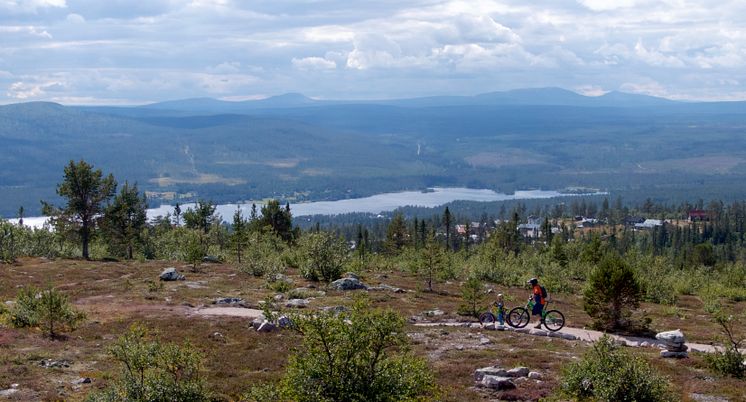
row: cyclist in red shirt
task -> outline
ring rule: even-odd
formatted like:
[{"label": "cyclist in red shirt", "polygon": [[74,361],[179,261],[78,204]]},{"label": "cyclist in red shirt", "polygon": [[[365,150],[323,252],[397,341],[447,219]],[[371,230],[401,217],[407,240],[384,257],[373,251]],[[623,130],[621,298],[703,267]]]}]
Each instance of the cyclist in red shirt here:
[{"label": "cyclist in red shirt", "polygon": [[539,284],[538,278],[531,278],[528,282],[532,287],[532,293],[531,297],[533,298],[534,304],[532,311],[532,316],[538,316],[539,318],[535,328],[541,328],[542,322],[542,313],[546,302],[542,288]]}]

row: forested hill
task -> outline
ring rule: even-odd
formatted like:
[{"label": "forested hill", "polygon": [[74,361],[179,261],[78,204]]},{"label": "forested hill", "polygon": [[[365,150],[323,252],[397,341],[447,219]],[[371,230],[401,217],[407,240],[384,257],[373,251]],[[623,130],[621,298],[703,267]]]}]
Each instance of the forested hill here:
[{"label": "forested hill", "polygon": [[29,215],[39,212],[39,199],[54,200],[55,185],[60,181],[63,165],[71,159],[84,159],[123,180],[137,181],[144,190],[187,198],[204,197],[220,203],[274,196],[292,201],[356,197],[384,191],[458,185],[508,191],[531,188],[557,189],[576,186],[600,188],[631,197],[652,195],[655,199],[746,198],[746,132],[746,102],[688,103],[617,92],[594,98],[552,88],[523,90],[466,97],[453,96],[381,101],[323,101],[292,94],[256,101],[230,102],[208,99],[173,101],[138,107],[71,107],[39,102],[0,106],[0,216],[12,217],[22,204]]}]

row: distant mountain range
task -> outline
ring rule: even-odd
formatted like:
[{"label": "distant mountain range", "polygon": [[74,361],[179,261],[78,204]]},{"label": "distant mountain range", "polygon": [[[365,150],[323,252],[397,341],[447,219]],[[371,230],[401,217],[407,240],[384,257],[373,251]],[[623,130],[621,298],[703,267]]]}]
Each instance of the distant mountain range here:
[{"label": "distant mountain range", "polygon": [[224,101],[211,98],[197,98],[160,102],[142,106],[140,108],[178,111],[222,113],[237,113],[261,109],[294,108],[340,105],[377,105],[407,107],[483,106],[505,106],[528,105],[594,107],[629,107],[673,105],[679,102],[657,97],[619,92],[610,92],[604,95],[594,97],[581,95],[571,91],[559,88],[538,88],[534,89],[521,89],[502,92],[494,92],[470,96],[438,96],[402,99],[378,100],[316,100],[297,93],[290,93],[259,100],[234,101]]},{"label": "distant mountain range", "polygon": [[593,98],[555,87],[490,93],[473,96],[446,96],[385,100],[315,100],[300,94],[288,94],[265,99],[234,102],[205,98],[168,101],[142,106],[65,106],[44,101],[0,106],[0,216],[11,216],[22,204],[30,215],[38,211],[39,199],[52,200],[66,161],[82,158],[115,175],[119,181],[139,182],[140,188],[151,192],[152,203],[207,198],[220,203],[275,197],[292,201],[336,199],[433,186],[464,186],[509,192],[518,189],[560,189],[567,186],[600,188],[630,197],[658,195],[663,201],[692,197],[729,199],[746,192],[746,158],[746,102],[680,102],[642,95],[614,92]]}]

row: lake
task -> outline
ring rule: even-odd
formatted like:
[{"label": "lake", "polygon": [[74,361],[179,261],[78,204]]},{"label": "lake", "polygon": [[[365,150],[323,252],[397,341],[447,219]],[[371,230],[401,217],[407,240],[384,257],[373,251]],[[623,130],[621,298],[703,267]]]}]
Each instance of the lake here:
[{"label": "lake", "polygon": [[[291,211],[294,217],[313,215],[332,215],[350,213],[377,213],[392,211],[400,207],[407,206],[436,207],[454,201],[478,201],[483,202],[528,199],[544,199],[572,195],[595,195],[603,193],[583,194],[567,194],[556,191],[535,190],[517,191],[513,194],[505,194],[486,189],[450,188],[435,187],[426,192],[418,191],[407,191],[377,194],[369,197],[331,201],[304,202],[291,205]],[[240,204],[222,204],[217,206],[217,213],[221,215],[223,219],[230,222],[236,209],[241,208],[245,216],[249,215],[251,202]],[[147,213],[149,219],[173,213],[173,205],[162,205],[157,208],[148,209]],[[46,217],[32,217],[23,219],[25,224],[34,227],[41,227],[45,221]],[[183,212],[194,204],[185,204],[181,206]],[[257,207],[261,208],[261,204],[257,201]]]}]

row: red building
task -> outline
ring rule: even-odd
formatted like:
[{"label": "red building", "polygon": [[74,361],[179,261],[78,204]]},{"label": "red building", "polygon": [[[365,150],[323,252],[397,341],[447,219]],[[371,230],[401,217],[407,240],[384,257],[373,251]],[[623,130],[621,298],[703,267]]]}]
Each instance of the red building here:
[{"label": "red building", "polygon": [[709,220],[710,216],[708,212],[704,210],[700,210],[696,209],[688,212],[688,218],[689,222],[701,221],[705,221]]}]

